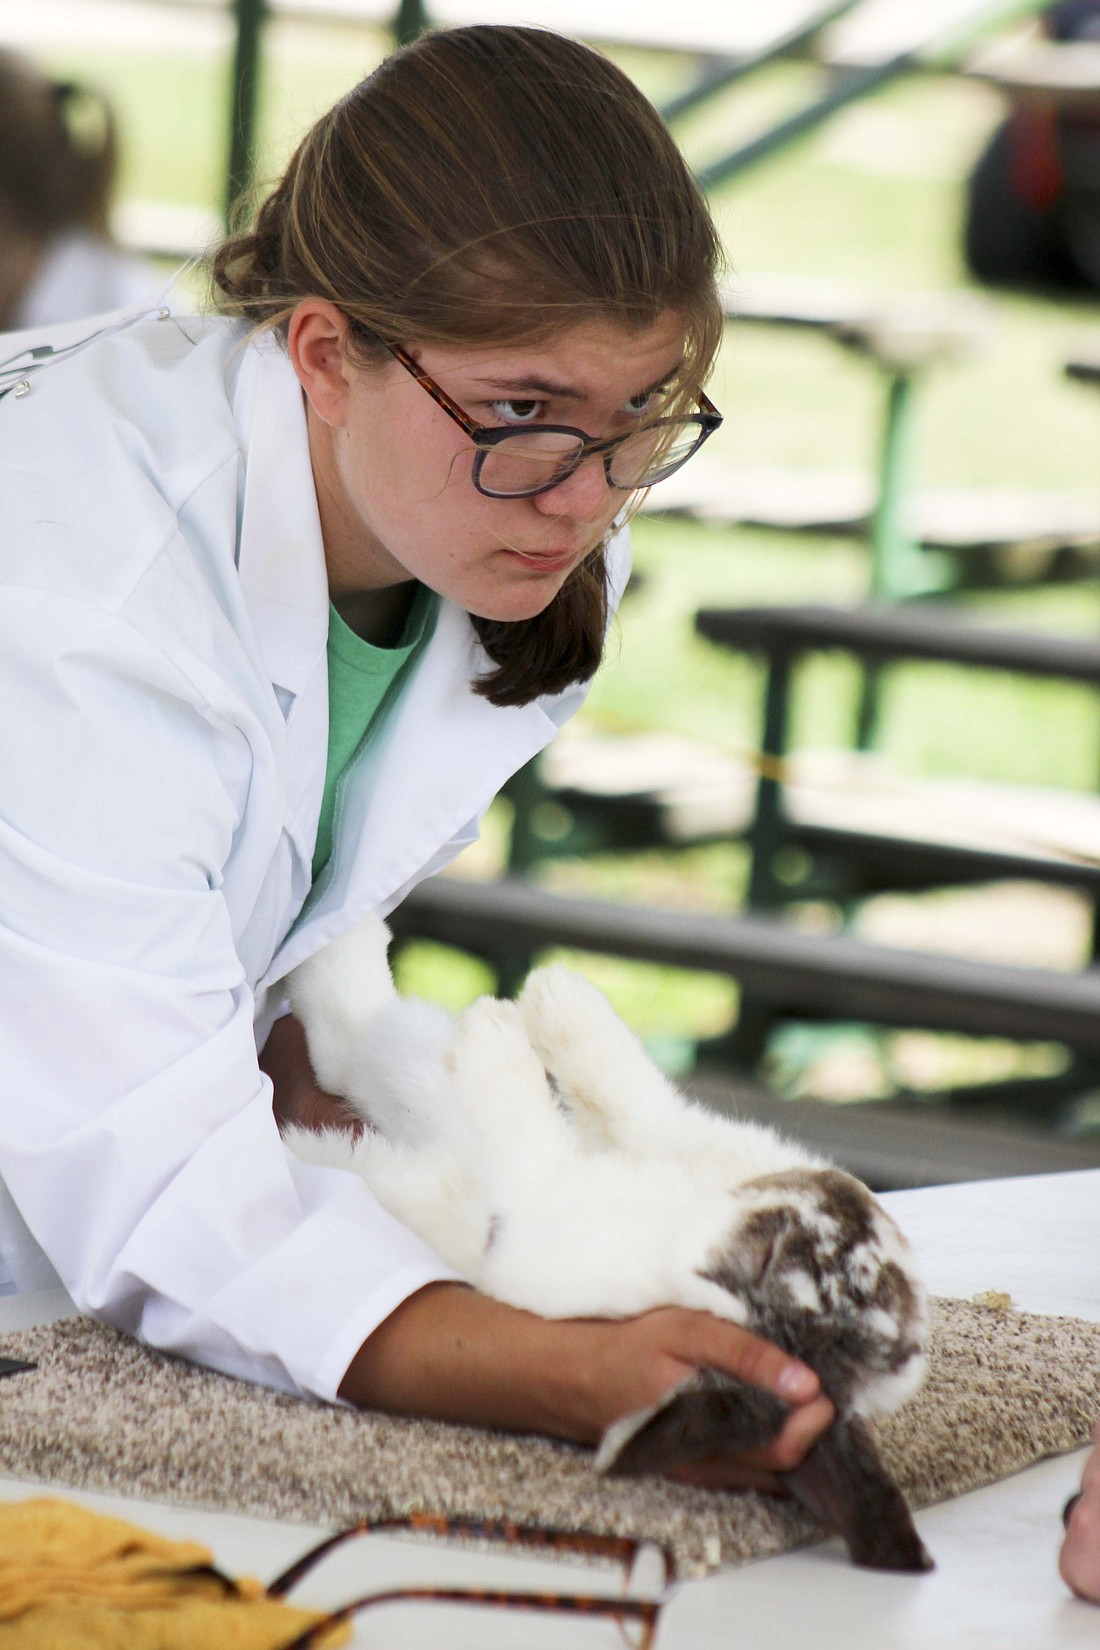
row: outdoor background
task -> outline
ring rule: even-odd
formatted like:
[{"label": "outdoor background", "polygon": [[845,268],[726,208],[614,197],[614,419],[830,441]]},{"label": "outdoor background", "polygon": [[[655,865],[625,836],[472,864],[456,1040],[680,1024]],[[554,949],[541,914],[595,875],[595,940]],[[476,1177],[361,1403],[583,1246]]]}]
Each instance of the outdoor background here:
[{"label": "outdoor background", "polygon": [[[711,197],[734,277],[748,284],[762,272],[837,279],[886,294],[968,289],[959,236],[965,176],[1004,109],[994,90],[949,76],[921,75],[880,92]],[[866,589],[868,554],[859,543],[644,519],[635,522],[636,560],[645,582],[630,598],[584,716],[605,730],[665,727],[740,753],[757,742],[760,671],[693,639],[690,618],[697,605],[788,600],[852,601]],[[18,22],[0,15],[0,37],[33,52],[57,72],[98,82],[116,102],[125,146],[122,218],[142,201],[175,205],[193,225],[215,219],[222,195],[229,32],[224,19],[86,0],[46,0]],[[1098,305],[983,294],[990,327],[985,346],[928,376],[919,395],[919,483],[1023,487],[1081,494],[1100,487],[1100,397],[1063,379],[1062,366],[1077,334],[1100,319]],[[1100,708],[1089,690],[917,666],[890,673],[880,745],[900,768],[912,774],[961,774],[1092,791],[1100,778]],[[865,471],[875,462],[884,386],[874,367],[811,335],[732,325],[711,391],[727,422],[709,448],[737,465]],[[931,945],[1001,961],[1074,968],[1085,958],[1088,913],[1074,895],[1022,886],[871,901],[856,918],[860,931],[888,943]],[[793,1033],[779,1048],[771,1076],[789,1091],[847,1099],[1058,1066],[1059,1051],[906,1033],[877,1035],[843,1027],[803,1045]],[[262,177],[273,177],[307,124],[381,59],[389,40],[368,26],[274,22],[269,29],[261,101]],[[557,863],[544,878],[555,889],[717,910],[735,909],[742,898],[746,856],[737,845],[664,855]],[[722,1031],[736,1011],[730,982],[590,957],[582,965],[673,1067],[692,1039]],[[678,129],[689,161],[699,165],[780,114],[815,84],[812,68],[783,64],[723,97]],[[801,674],[796,743],[815,747],[847,745],[853,724],[856,676],[841,659],[817,659]],[[1100,589],[1080,586],[967,600],[997,621],[1094,634],[1100,627]],[[404,984],[457,1006],[490,983],[476,964],[418,945],[401,962]],[[687,55],[612,50],[611,54],[658,103],[688,84],[697,66]],[[509,820],[499,804],[469,869],[488,872],[499,866]],[[791,917],[821,930],[837,923],[838,912],[808,906]]]}]

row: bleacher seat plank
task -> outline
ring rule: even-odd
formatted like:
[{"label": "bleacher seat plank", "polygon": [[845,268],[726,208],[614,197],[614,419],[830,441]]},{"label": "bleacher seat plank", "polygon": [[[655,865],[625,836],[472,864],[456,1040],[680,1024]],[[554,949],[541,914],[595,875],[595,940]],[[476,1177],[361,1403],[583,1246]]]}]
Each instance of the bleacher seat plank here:
[{"label": "bleacher seat plank", "polygon": [[865,0],[850,16],[830,27],[822,40],[820,54],[822,61],[837,68],[864,68],[908,55],[918,60],[938,52],[943,42],[965,37],[986,26],[1019,21],[1020,8],[1005,4],[1003,0]]},{"label": "bleacher seat plank", "polygon": [[817,331],[888,366],[913,369],[965,353],[988,341],[993,330],[992,311],[984,300],[968,293],[913,292],[884,292],[835,279],[754,272],[727,281],[722,290],[723,311],[729,321]]},{"label": "bleacher seat plank", "polygon": [[[878,754],[843,750],[798,751],[783,759],[784,815],[792,841],[820,847],[840,833],[848,847],[879,858],[907,844],[954,851],[955,875],[978,879],[1038,876],[1045,881],[1100,888],[1100,797],[1045,787],[988,783],[968,778],[916,779],[900,775]],[[611,814],[615,807],[649,809],[655,834],[667,845],[744,837],[752,820],[760,762],[747,752],[742,758],[669,732],[610,735],[570,725],[540,759],[540,781],[564,807]]]},{"label": "bleacher seat plank", "polygon": [[[705,5],[681,12],[658,0],[536,0],[427,0],[428,15],[433,25],[452,26],[473,23],[531,23],[586,39],[637,47],[720,56],[750,55],[765,49],[774,38],[801,34],[835,8],[818,0],[772,0],[764,7],[756,0],[722,0],[721,5]],[[267,0],[273,15],[313,21],[346,21],[390,25],[397,10],[396,0]],[[154,4],[201,10],[225,10],[228,0],[153,0]],[[146,6],[151,0],[132,0]]]},{"label": "bleacher seat plank", "polygon": [[454,877],[436,877],[415,888],[389,919],[397,935],[427,938],[490,958],[529,956],[549,946],[563,946],[721,974],[737,980],[752,999],[782,1012],[1014,1039],[1056,1041],[1088,1054],[1100,1054],[1100,969],[1069,973],[1012,967],[870,944],[848,937],[802,933],[766,916],[721,917],[593,900],[565,899],[515,878],[481,884]]},{"label": "bleacher seat plank", "polygon": [[967,75],[994,85],[1015,101],[1039,100],[1046,106],[1053,100],[1062,108],[1095,112],[1100,109],[1100,41],[1082,39],[1069,41],[1009,38],[993,42],[974,54],[966,67]]},{"label": "bleacher seat plank", "polygon": [[[642,508],[647,515],[688,517],[714,525],[731,525],[854,536],[867,534],[877,495],[871,476],[850,471],[818,472],[763,468],[747,473],[703,459],[671,476],[646,496]],[[1011,583],[1015,556],[1019,577],[1028,573],[1027,557],[1048,557],[1061,550],[1100,554],[1100,487],[1095,494],[986,488],[936,488],[915,493],[907,506],[908,525],[915,541],[929,549],[998,555],[1005,560],[1005,582]]]},{"label": "bleacher seat plank", "polygon": [[1100,1139],[1073,1139],[1006,1122],[949,1115],[939,1103],[898,1100],[844,1104],[780,1098],[757,1085],[699,1071],[686,1080],[684,1087],[716,1110],[746,1121],[757,1122],[779,1129],[848,1170],[879,1191],[915,1186],[1068,1171],[1100,1165]]},{"label": "bleacher seat plank", "polygon": [[714,641],[743,651],[793,655],[816,649],[841,649],[873,664],[910,659],[955,664],[1100,685],[1100,639],[979,625],[930,604],[911,603],[900,606],[870,603],[852,608],[817,605],[774,606],[700,610],[695,617],[698,632]]},{"label": "bleacher seat plank", "polygon": [[1092,334],[1077,341],[1065,365],[1065,372],[1070,378],[1093,385],[1100,385],[1100,335]]}]

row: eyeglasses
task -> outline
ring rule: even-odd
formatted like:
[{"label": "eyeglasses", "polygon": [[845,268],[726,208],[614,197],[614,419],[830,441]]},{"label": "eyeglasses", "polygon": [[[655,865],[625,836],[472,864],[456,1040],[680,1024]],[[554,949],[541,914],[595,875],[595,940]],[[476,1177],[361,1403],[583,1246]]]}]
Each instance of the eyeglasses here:
[{"label": "eyeglasses", "polygon": [[677,1572],[670,1552],[657,1543],[501,1521],[461,1519],[425,1513],[356,1523],[321,1542],[269,1585],[267,1596],[281,1599],[329,1553],[360,1535],[400,1530],[502,1543],[509,1548],[574,1553],[622,1565],[625,1586],[630,1586],[644,1552],[656,1554],[660,1565],[660,1585],[645,1597],[626,1592],[618,1596],[421,1586],[390,1589],[354,1599],[311,1626],[284,1650],[311,1650],[322,1644],[332,1628],[375,1606],[419,1600],[505,1610],[605,1617],[615,1620],[632,1650],[652,1650],[661,1609],[675,1590]]},{"label": "eyeglasses", "polygon": [[616,437],[597,439],[574,427],[551,425],[517,428],[480,426],[418,364],[401,346],[385,343],[387,350],[473,442],[476,448],[472,474],[473,485],[485,496],[499,499],[537,496],[563,483],[589,456],[601,455],[608,486],[627,493],[652,486],[677,471],[723,423],[722,415],[704,394],[699,395],[699,412],[682,417],[658,419]]}]

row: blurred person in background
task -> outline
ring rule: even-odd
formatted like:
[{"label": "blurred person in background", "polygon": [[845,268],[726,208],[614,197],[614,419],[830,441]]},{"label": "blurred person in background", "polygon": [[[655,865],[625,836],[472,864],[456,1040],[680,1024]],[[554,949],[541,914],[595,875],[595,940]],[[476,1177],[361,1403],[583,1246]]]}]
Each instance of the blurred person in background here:
[{"label": "blurred person in background", "polygon": [[116,126],[110,106],[99,92],[71,81],[54,81],[20,54],[0,49],[0,331],[19,331],[154,302],[166,282],[156,269],[118,246],[112,237],[109,219],[118,161]]},{"label": "blurred person in background", "polygon": [[[967,263],[975,278],[990,285],[1050,288],[1071,293],[1100,290],[1100,112],[1036,95],[1020,102],[998,126],[968,178],[964,246]],[[1043,12],[1038,24],[1045,39],[1060,43],[1100,41],[1100,0],[1059,0]]]}]

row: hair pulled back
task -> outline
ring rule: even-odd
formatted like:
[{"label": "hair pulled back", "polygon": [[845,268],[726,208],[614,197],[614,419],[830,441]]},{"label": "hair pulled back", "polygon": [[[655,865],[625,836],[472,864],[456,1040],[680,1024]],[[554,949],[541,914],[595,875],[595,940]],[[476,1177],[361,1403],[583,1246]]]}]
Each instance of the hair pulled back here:
[{"label": "hair pulled back", "polygon": [[[385,358],[379,340],[403,345],[543,342],[575,324],[600,318],[630,329],[646,327],[671,310],[683,316],[686,345],[676,405],[688,405],[706,378],[720,339],[721,315],[716,284],[720,248],[704,199],[659,115],[624,73],[602,55],[566,37],[536,28],[482,25],[430,33],[386,60],[311,128],[249,228],[226,241],[211,258],[217,308],[283,332],[296,303],[309,296],[330,299],[349,319],[353,346],[365,365]],[[585,560],[542,614],[509,624],[473,617],[474,628],[498,668],[475,686],[495,704],[516,704],[589,678],[600,661],[607,618],[606,573],[602,549]]]},{"label": "hair pulled back", "polygon": [[52,81],[33,64],[15,52],[0,49],[0,218],[11,231],[45,240],[64,229],[79,228],[109,238],[109,211],[117,164],[116,131],[110,107],[100,93],[74,81]]}]

